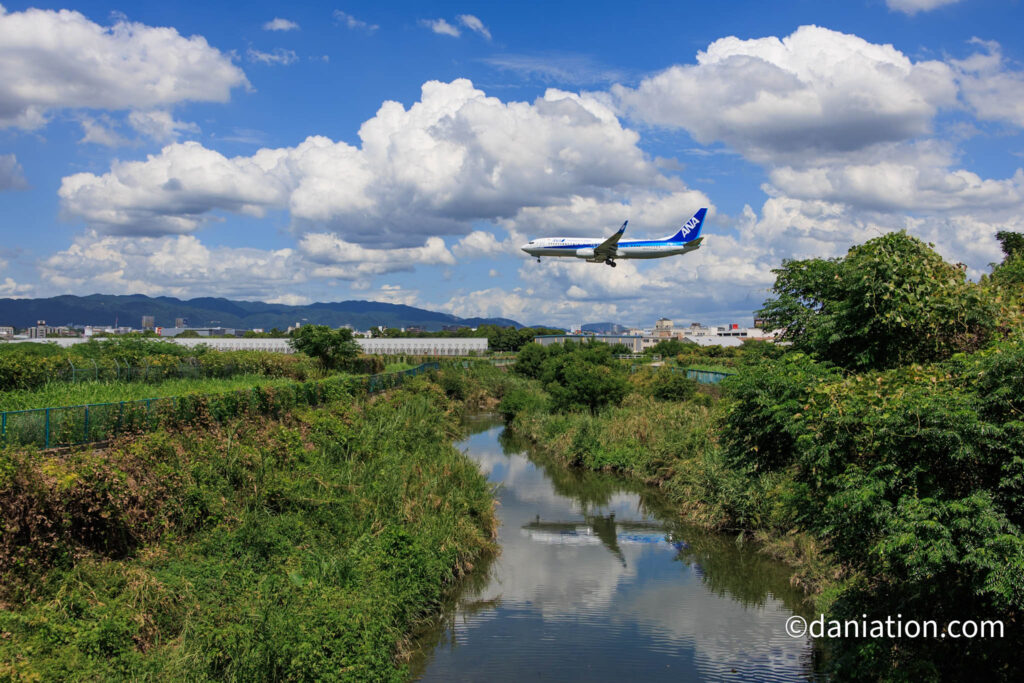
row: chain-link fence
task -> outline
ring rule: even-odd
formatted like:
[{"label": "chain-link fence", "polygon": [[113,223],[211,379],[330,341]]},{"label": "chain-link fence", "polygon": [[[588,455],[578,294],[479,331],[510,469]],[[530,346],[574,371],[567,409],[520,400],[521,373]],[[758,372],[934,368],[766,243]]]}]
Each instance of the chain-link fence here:
[{"label": "chain-link fence", "polygon": [[[702,370],[697,369],[676,367],[667,367],[655,368],[659,371],[684,374],[688,378],[703,384],[717,384],[726,378],[735,374],[726,372]],[[650,366],[633,365],[629,368],[631,373],[639,372],[641,368]]]},{"label": "chain-link fence", "polygon": [[705,384],[716,384],[736,373],[729,373],[713,371],[678,368],[672,368],[673,371],[680,372],[685,372],[687,378],[696,380],[697,382]]},{"label": "chain-link fence", "polygon": [[162,426],[217,422],[247,414],[278,416],[297,406],[316,405],[357,393],[373,393],[401,385],[409,378],[439,368],[439,362],[427,362],[409,370],[358,377],[338,377],[271,387],[255,386],[251,388],[216,394],[194,394],[107,403],[0,412],[0,446],[36,446],[42,448],[76,445],[108,440],[120,434],[146,431]]}]

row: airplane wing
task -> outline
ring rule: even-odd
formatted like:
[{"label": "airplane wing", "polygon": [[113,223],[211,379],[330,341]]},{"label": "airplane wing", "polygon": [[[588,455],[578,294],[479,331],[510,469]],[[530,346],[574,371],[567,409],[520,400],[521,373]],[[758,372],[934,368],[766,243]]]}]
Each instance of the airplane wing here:
[{"label": "airplane wing", "polygon": [[620,229],[594,249],[594,253],[595,257],[608,258],[614,257],[617,251],[617,245],[625,230],[628,223],[628,219],[622,225]]}]

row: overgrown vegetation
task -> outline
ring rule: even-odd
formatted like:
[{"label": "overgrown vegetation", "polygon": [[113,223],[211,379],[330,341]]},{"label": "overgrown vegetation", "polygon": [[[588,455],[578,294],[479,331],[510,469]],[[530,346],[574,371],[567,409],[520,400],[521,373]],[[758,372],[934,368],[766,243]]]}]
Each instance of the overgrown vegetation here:
[{"label": "overgrown vegetation", "polygon": [[141,338],[115,338],[103,340],[94,340],[64,348],[51,344],[30,343],[0,344],[0,391],[29,390],[59,381],[156,382],[177,378],[221,378],[248,374],[304,380],[324,375],[322,368],[311,357],[259,351],[217,351],[202,345],[190,348],[157,339]]},{"label": "overgrown vegetation", "polygon": [[0,394],[0,411],[7,411],[137,400],[137,399],[226,392],[254,386],[279,387],[294,383],[293,379],[268,377],[263,375],[241,375],[227,378],[187,379],[172,379],[150,383],[128,382],[103,382],[89,381],[74,383],[52,382],[31,390],[13,390]]},{"label": "overgrown vegetation", "polygon": [[342,397],[323,410],[298,410],[277,423],[252,418],[152,434],[100,451],[79,451],[66,455],[0,450],[0,677],[16,679],[152,679],[399,680],[404,678],[403,640],[421,615],[438,604],[443,586],[470,567],[491,546],[494,521],[489,486],[473,464],[452,447],[458,408],[435,383],[421,379],[383,398],[357,399]]},{"label": "overgrown vegetation", "polygon": [[[520,354],[515,372],[539,380],[506,393],[500,408],[514,428],[572,465],[622,471],[662,487],[689,518],[761,539],[767,549],[797,565],[796,580],[813,594],[821,611],[837,619],[882,619],[899,614],[917,620],[1000,619],[1007,631],[1004,639],[852,639],[832,644],[830,662],[835,678],[920,680],[977,676],[1014,679],[1022,673],[1020,622],[1024,608],[1024,419],[1024,327],[1021,323],[1024,254],[1013,235],[1001,235],[1006,258],[978,283],[968,281],[962,268],[945,263],[930,247],[901,232],[854,247],[844,259],[789,261],[778,270],[774,296],[759,314],[786,331],[787,349],[748,344],[726,357],[737,375],[722,383],[725,399],[708,407],[708,394],[669,390],[669,376],[646,369],[630,377],[633,393],[620,404],[594,408],[560,403],[557,392],[571,391],[572,382],[548,372],[550,350],[527,346]],[[569,367],[575,362],[610,363],[599,349],[564,347],[557,363]]]},{"label": "overgrown vegetation", "polygon": [[360,347],[354,339],[352,330],[347,328],[332,329],[323,325],[306,325],[292,331],[289,343],[295,350],[317,359],[328,370],[348,369],[351,365],[360,355]]}]

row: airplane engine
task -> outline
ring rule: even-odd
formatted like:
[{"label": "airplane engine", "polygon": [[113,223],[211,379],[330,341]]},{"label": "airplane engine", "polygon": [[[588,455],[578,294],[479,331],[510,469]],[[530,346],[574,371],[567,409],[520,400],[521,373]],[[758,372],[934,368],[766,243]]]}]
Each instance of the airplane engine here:
[{"label": "airplane engine", "polygon": [[582,248],[575,251],[575,255],[577,258],[588,259],[594,259],[594,248]]}]

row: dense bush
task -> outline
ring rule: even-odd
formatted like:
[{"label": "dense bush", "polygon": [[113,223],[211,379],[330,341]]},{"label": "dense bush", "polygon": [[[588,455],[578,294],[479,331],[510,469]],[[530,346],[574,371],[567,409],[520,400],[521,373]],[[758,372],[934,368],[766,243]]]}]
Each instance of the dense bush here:
[{"label": "dense bush", "polygon": [[911,363],[943,360],[958,351],[977,350],[990,338],[996,326],[996,305],[981,286],[967,280],[964,267],[946,263],[932,248],[903,232],[891,233],[851,248],[845,258],[787,261],[775,272],[777,277],[773,290],[775,295],[758,314],[773,328],[785,328],[784,337],[797,349],[849,369],[890,368]]},{"label": "dense bush", "polygon": [[240,374],[255,374],[304,380],[323,375],[322,371],[313,359],[305,356],[259,351],[216,351],[201,345],[191,349],[155,339],[115,339],[77,344],[65,349],[49,344],[25,343],[0,345],[0,390],[31,389],[55,381],[89,380],[112,381],[160,381],[165,379],[185,377],[228,377]]},{"label": "dense bush", "polygon": [[[767,526],[778,535],[793,527],[814,535],[844,570],[845,579],[831,585],[820,602],[835,618],[880,618],[899,613],[942,623],[955,619],[1001,618],[1009,635],[1024,610],[1024,514],[1024,421],[1024,346],[1001,303],[1021,295],[996,277],[980,286],[966,281],[960,268],[945,264],[934,252],[906,235],[896,233],[855,248],[843,260],[791,262],[778,271],[777,298],[765,307],[795,347],[780,358],[745,365],[723,384],[730,401],[721,439],[730,469],[743,474],[746,496],[773,499],[771,516],[743,523]],[[961,677],[984,671],[1006,677],[1020,668],[1016,634],[1005,640],[847,640],[834,645],[833,665],[864,678],[916,678]],[[996,333],[1008,338],[980,347]]]},{"label": "dense bush", "polygon": [[683,401],[691,398],[697,393],[697,381],[687,378],[682,372],[673,372],[663,371],[656,374],[652,387],[652,395],[659,399],[669,401]]},{"label": "dense bush", "polygon": [[291,331],[289,343],[295,350],[319,360],[326,369],[343,369],[360,355],[360,347],[354,339],[352,330],[347,328],[332,329],[324,325],[307,325]]},{"label": "dense bush", "polygon": [[294,413],[288,421],[238,420],[229,425],[158,433],[105,450],[64,455],[0,452],[0,500],[4,504],[0,554],[0,677],[15,679],[330,680],[406,680],[407,673],[398,648],[427,611],[437,608],[444,587],[490,548],[495,523],[489,486],[474,464],[450,445],[457,429],[452,408],[435,384],[423,382],[374,402],[338,401],[328,409]]},{"label": "dense bush", "polygon": [[557,411],[588,410],[593,413],[607,405],[619,402],[628,390],[624,367],[615,358],[609,345],[597,341],[582,344],[568,343],[545,346],[530,344],[524,347],[517,356],[513,371],[523,376],[540,380],[551,397],[551,407]]}]

